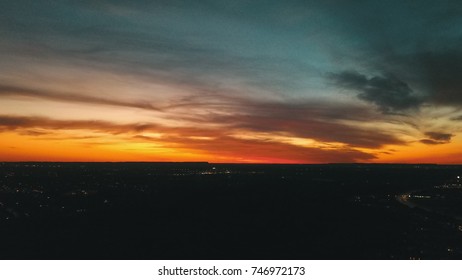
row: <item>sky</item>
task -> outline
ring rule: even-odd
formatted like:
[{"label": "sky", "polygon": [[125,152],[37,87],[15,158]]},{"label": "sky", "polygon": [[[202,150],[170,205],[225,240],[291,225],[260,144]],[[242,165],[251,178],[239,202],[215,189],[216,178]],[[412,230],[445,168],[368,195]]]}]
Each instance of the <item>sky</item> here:
[{"label": "sky", "polygon": [[462,164],[462,16],[462,3],[458,1],[372,1],[309,0],[263,1],[112,0],[51,1],[18,0],[1,3],[0,13],[0,161],[195,161],[249,163],[334,163],[341,162]]}]

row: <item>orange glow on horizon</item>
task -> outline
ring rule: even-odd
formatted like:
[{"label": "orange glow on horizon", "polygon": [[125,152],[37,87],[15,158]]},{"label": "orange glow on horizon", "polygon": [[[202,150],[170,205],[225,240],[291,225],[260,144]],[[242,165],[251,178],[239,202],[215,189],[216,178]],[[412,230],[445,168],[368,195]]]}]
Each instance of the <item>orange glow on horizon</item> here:
[{"label": "orange glow on horizon", "polygon": [[[73,139],[63,133],[63,140],[38,136],[22,135],[15,132],[2,132],[0,140],[0,161],[28,161],[97,162],[199,162],[232,163],[267,163],[308,164],[336,162],[335,160],[312,160],[308,158],[290,157],[297,154],[298,149],[304,149],[293,145],[287,144],[250,142],[240,152],[239,147],[226,146],[225,142],[220,150],[207,151],[207,145],[202,149],[193,146],[188,148],[188,138],[182,144],[163,142],[156,143],[130,139],[114,135],[92,139]],[[456,137],[454,143],[442,145],[435,145],[430,147],[421,143],[416,143],[405,146],[392,146],[374,151],[375,159],[358,161],[365,163],[427,163],[450,164],[460,164],[460,157],[455,156],[462,150],[462,146]],[[196,139],[195,141],[210,142],[215,140]],[[286,150],[279,149],[279,145],[283,145]],[[392,149],[396,152],[385,152]],[[296,150],[291,151],[292,147]]]}]

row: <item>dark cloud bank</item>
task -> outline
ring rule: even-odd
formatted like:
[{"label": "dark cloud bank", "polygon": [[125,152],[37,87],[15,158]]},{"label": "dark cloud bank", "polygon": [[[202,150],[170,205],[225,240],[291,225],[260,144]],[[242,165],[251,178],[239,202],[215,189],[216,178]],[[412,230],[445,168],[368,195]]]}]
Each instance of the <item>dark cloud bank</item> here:
[{"label": "dark cloud bank", "polygon": [[425,135],[429,138],[420,140],[420,142],[429,145],[433,145],[444,144],[449,143],[454,135],[446,133],[436,132],[426,132]]},{"label": "dark cloud bank", "polygon": [[331,73],[327,76],[338,86],[347,89],[356,90],[358,98],[375,104],[384,113],[393,113],[405,110],[416,108],[423,102],[423,100],[414,95],[412,90],[407,84],[396,77],[390,74],[383,76],[374,76],[369,78],[364,75],[354,71],[347,71],[339,73]]}]

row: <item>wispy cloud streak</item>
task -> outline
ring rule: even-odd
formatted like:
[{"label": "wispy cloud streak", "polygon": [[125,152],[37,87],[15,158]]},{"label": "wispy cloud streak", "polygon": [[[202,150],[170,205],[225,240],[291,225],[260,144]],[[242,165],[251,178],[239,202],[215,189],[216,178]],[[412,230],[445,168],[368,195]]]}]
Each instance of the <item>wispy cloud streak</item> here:
[{"label": "wispy cloud streak", "polygon": [[88,103],[86,104],[103,105],[129,107],[150,110],[160,110],[148,102],[130,102],[113,99],[109,99],[86,95],[78,94],[59,93],[51,91],[32,89],[25,88],[5,85],[0,85],[0,97],[13,97],[17,96],[58,101],[67,102]]}]

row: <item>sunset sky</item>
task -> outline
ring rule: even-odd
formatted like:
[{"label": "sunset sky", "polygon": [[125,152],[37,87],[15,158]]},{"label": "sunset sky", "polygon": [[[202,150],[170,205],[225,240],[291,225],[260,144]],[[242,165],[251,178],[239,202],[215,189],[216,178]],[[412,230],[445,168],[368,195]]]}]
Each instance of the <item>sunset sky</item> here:
[{"label": "sunset sky", "polygon": [[255,1],[105,0],[61,1],[17,0],[2,2],[0,9],[0,161],[185,161],[283,163],[377,162],[418,163],[462,163],[462,3],[458,1],[306,1]]}]

